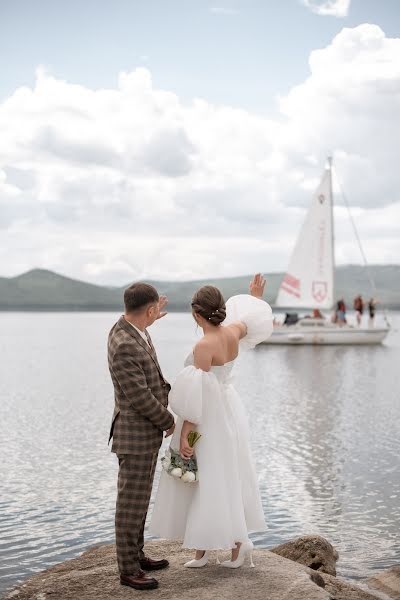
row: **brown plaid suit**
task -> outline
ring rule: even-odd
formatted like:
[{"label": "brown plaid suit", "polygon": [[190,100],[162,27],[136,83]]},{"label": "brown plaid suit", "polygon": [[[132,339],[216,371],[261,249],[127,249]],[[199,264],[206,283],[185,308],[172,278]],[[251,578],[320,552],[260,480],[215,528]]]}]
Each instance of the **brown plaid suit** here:
[{"label": "brown plaid suit", "polygon": [[139,559],[143,557],[144,528],[151,492],[156,462],[164,431],[170,428],[174,421],[172,414],[167,410],[170,386],[163,376],[150,336],[146,333],[150,348],[139,334],[122,316],[110,331],[108,342],[108,362],[115,393],[115,405],[109,439],[113,438],[112,451],[116,453],[119,461],[118,490],[115,519],[117,556],[119,569],[122,574],[131,575],[136,574],[139,569]]}]

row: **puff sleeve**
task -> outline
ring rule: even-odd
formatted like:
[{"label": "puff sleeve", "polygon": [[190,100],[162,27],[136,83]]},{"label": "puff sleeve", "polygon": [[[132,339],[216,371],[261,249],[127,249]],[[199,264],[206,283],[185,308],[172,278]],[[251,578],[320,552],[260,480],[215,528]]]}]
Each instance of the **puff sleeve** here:
[{"label": "puff sleeve", "polygon": [[169,405],[173,412],[184,420],[197,424],[201,424],[202,419],[203,397],[214,397],[219,395],[219,387],[217,379],[213,373],[203,371],[192,366],[186,366],[178,375],[171,389],[169,396]]},{"label": "puff sleeve", "polygon": [[273,330],[273,318],[271,306],[263,300],[247,294],[232,296],[226,303],[226,309],[227,315],[224,324],[228,325],[233,322],[239,321],[245,324],[247,328],[247,334],[240,342],[240,351],[252,349],[261,342],[269,338]]}]

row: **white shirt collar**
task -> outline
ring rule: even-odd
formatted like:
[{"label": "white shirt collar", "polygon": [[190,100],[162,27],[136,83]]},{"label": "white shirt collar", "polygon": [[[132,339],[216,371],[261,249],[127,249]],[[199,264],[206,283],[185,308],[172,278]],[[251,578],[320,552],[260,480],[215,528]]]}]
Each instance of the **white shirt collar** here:
[{"label": "white shirt collar", "polygon": [[127,321],[139,334],[142,338],[147,344],[150,347],[147,337],[144,331],[142,331],[134,325],[129,321]]}]

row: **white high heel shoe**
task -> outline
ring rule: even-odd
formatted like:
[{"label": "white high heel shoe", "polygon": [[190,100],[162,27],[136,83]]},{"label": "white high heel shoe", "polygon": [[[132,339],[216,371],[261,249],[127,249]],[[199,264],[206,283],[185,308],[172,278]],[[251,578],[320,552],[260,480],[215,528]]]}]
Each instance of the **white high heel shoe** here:
[{"label": "white high heel shoe", "polygon": [[229,568],[238,568],[242,566],[247,558],[251,559],[250,560],[250,567],[255,567],[252,557],[253,551],[253,544],[250,539],[242,543],[239,549],[238,557],[234,561],[230,560],[222,562],[221,566]]},{"label": "white high heel shoe", "polygon": [[201,559],[194,559],[189,561],[184,564],[184,567],[193,568],[199,568],[205,566],[208,562],[208,553],[209,552],[205,551]]}]

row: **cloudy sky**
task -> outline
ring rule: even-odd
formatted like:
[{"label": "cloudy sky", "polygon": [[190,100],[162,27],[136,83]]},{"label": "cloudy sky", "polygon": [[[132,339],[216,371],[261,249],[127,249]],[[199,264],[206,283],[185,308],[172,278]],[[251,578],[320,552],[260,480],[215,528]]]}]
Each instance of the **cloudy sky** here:
[{"label": "cloudy sky", "polygon": [[[400,263],[400,194],[399,171],[400,106],[400,6],[398,0],[81,0],[58,2],[51,0],[0,0],[0,275],[13,276],[34,267],[49,268],[73,277],[104,284],[123,284],[139,278],[186,279],[284,270],[312,193],[324,169],[326,156],[333,152],[336,168],[352,209],[370,263]],[[342,200],[338,196],[335,211],[336,258],[339,264],[362,262]]]}]

